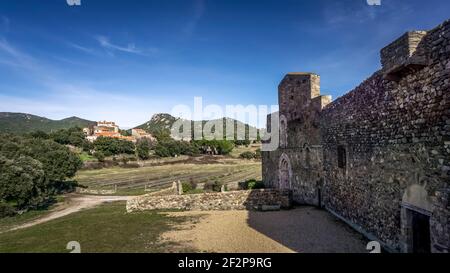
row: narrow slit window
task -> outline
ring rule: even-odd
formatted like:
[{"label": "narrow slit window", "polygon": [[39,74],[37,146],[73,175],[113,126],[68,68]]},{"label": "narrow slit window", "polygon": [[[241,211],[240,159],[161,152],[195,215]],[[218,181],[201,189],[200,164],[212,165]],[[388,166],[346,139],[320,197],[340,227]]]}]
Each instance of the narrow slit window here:
[{"label": "narrow slit window", "polygon": [[338,154],[338,167],[344,169],[346,168],[346,164],[347,160],[346,155],[346,150],[344,146],[338,146],[338,150],[337,148]]}]

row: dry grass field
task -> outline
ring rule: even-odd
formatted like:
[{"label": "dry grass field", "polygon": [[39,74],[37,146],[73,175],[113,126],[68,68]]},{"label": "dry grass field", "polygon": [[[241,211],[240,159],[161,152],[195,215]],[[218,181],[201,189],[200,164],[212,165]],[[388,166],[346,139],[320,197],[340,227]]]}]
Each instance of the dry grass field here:
[{"label": "dry grass field", "polygon": [[117,195],[131,195],[144,194],[146,190],[156,190],[170,186],[173,181],[179,180],[183,182],[193,181],[197,183],[205,183],[211,181],[218,181],[224,183],[228,183],[244,181],[250,179],[261,179],[261,161],[245,160],[232,157],[210,156],[202,156],[200,157],[184,157],[177,160],[157,162],[158,161],[147,162],[144,167],[138,168],[129,168],[117,167],[94,170],[85,170],[79,171],[75,179],[81,184],[95,190],[101,189],[105,190],[112,189],[117,186]]}]

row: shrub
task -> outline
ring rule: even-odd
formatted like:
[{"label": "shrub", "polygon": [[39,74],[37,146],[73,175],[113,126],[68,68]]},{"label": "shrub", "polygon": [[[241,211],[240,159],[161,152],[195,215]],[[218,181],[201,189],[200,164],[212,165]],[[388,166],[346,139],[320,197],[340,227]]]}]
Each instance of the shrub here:
[{"label": "shrub", "polygon": [[179,155],[196,155],[199,153],[199,149],[197,145],[195,143],[191,143],[183,141],[168,140],[164,140],[157,143],[155,150],[155,154],[161,157],[173,157]]},{"label": "shrub", "polygon": [[17,212],[14,206],[10,204],[3,202],[0,201],[0,218],[9,217],[14,216]]},{"label": "shrub", "polygon": [[204,188],[207,192],[208,191],[220,192],[222,187],[223,183],[218,181],[214,181],[214,182],[211,181],[206,183]]},{"label": "shrub", "polygon": [[[50,134],[49,137],[59,144],[65,145],[69,144],[78,147],[83,147],[83,144],[84,146],[86,141],[85,138],[85,134],[84,134],[82,129],[78,127],[72,127],[74,128],[65,129],[61,129],[57,131]],[[39,133],[35,133],[35,135],[37,134],[41,136],[41,137],[45,135]]]},{"label": "shrub", "polygon": [[125,165],[129,162],[129,158],[125,156],[123,156],[121,160],[124,165]]},{"label": "shrub", "polygon": [[101,151],[97,151],[92,155],[100,162],[104,162],[105,160],[105,156],[103,152]]},{"label": "shrub", "polygon": [[182,189],[183,193],[186,193],[192,191],[194,189],[191,184],[187,182],[183,182],[182,185]]},{"label": "shrub", "polygon": [[168,148],[160,144],[159,143],[155,149],[155,154],[159,156],[160,157],[170,157],[171,155],[171,154]]},{"label": "shrub", "polygon": [[200,148],[198,149],[203,151],[203,153],[207,153],[205,152],[210,149],[216,152],[220,155],[228,155],[234,148],[234,143],[233,141],[221,140],[196,140],[198,141],[194,141],[194,144]]},{"label": "shrub", "polygon": [[261,153],[261,149],[258,148],[255,153],[255,159],[261,159],[262,155]]},{"label": "shrub", "polygon": [[223,155],[227,155],[234,149],[234,145],[233,142],[224,140],[218,142],[218,150],[219,154]]},{"label": "shrub", "polygon": [[138,156],[141,160],[145,160],[149,159],[150,155],[149,157],[150,147],[150,143],[146,141],[139,141],[136,146],[136,151]]},{"label": "shrub", "polygon": [[105,137],[100,137],[95,140],[93,144],[96,151],[100,151],[104,153],[105,156],[117,155],[122,154],[134,154],[135,152],[135,144],[130,141],[120,139]]},{"label": "shrub", "polygon": [[256,154],[249,151],[241,153],[239,157],[243,159],[254,159],[256,158]]},{"label": "shrub", "polygon": [[183,182],[182,185],[183,193],[190,193],[197,192],[197,184],[192,177],[191,179],[190,177],[189,182]]},{"label": "shrub", "polygon": [[246,188],[250,190],[255,189],[261,189],[265,188],[265,186],[263,182],[261,181],[257,181],[253,179],[251,180],[246,181]]},{"label": "shrub", "polygon": [[120,167],[127,168],[138,168],[141,166],[137,163],[128,163],[123,165]]}]

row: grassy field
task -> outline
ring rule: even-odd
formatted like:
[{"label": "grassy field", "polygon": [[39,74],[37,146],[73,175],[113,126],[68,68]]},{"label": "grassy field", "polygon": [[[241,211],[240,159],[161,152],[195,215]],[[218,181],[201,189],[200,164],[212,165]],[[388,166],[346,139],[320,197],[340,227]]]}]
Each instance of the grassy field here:
[{"label": "grassy field", "polygon": [[58,195],[60,196],[56,196],[56,203],[50,206],[46,209],[36,210],[31,210],[24,213],[20,215],[16,215],[12,217],[8,217],[0,218],[0,233],[2,233],[16,226],[18,226],[27,223],[42,217],[50,213],[52,209],[56,207],[58,202],[59,203],[64,202],[65,198],[63,195]]},{"label": "grassy field", "polygon": [[134,195],[145,193],[144,189],[155,190],[170,186],[173,181],[179,180],[185,182],[192,180],[198,183],[204,183],[210,181],[217,181],[225,183],[239,182],[250,179],[261,179],[261,163],[257,161],[222,157],[201,157],[197,158],[189,158],[178,161],[166,162],[160,165],[156,163],[152,166],[147,166],[139,168],[126,168],[118,167],[95,170],[87,170],[79,171],[75,179],[81,184],[86,186],[90,189],[112,189],[117,186],[117,195],[121,194]]},{"label": "grassy field", "polygon": [[79,212],[41,224],[21,230],[7,232],[0,234],[0,253],[19,253],[35,252],[68,253],[66,246],[69,241],[78,241],[81,246],[81,251],[86,253],[95,252],[170,252],[178,247],[177,251],[190,251],[186,249],[179,249],[179,246],[169,242],[160,242],[158,238],[162,232],[172,229],[172,225],[188,220],[182,217],[171,218],[160,212],[146,212],[126,214],[124,202],[115,202]]},{"label": "grassy field", "polygon": [[251,152],[255,153],[257,149],[261,149],[261,144],[252,144],[247,147],[245,146],[238,146],[234,148],[230,154],[230,156],[234,157],[235,158],[239,158],[240,154],[246,152],[250,151]]},{"label": "grassy field", "polygon": [[21,215],[17,215],[12,217],[8,217],[0,218],[0,233],[4,232],[16,226],[30,222],[39,218],[51,212],[48,210],[35,210],[33,211],[29,211]]},{"label": "grassy field", "polygon": [[84,162],[87,161],[96,161],[96,157],[95,159],[94,157],[90,155],[85,152],[83,152],[79,154],[80,159]]}]

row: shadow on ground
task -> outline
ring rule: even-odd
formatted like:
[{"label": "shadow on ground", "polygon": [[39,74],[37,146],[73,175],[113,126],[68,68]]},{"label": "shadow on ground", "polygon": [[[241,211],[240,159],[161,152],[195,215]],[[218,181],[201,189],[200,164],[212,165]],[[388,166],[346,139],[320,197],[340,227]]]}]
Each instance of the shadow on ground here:
[{"label": "shadow on ground", "polygon": [[367,241],[364,237],[327,212],[313,207],[297,207],[291,210],[286,210],[267,212],[249,211],[247,222],[251,228],[292,250],[296,252],[305,253],[367,253],[366,247]]}]

